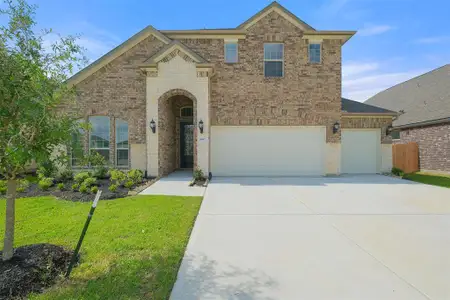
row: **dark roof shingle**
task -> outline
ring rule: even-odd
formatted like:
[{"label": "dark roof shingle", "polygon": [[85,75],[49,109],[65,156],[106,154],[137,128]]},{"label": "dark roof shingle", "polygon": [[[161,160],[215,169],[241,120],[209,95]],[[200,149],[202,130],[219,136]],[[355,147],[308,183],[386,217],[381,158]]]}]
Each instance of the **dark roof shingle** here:
[{"label": "dark roof shingle", "polygon": [[342,112],[353,113],[358,113],[371,114],[369,113],[378,114],[387,114],[391,113],[393,115],[397,115],[397,113],[389,110],[374,106],[359,102],[344,98],[342,98],[342,105],[341,103]]}]

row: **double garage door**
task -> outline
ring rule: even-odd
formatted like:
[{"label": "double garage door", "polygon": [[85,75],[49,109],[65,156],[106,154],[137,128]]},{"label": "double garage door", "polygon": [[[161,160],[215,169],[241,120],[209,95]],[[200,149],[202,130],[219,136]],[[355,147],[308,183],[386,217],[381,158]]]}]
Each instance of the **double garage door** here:
[{"label": "double garage door", "polygon": [[[214,176],[287,176],[324,175],[326,171],[326,127],[298,127],[276,126],[212,126],[211,131],[211,170]],[[341,173],[377,173],[379,147],[379,130],[342,130]]]}]

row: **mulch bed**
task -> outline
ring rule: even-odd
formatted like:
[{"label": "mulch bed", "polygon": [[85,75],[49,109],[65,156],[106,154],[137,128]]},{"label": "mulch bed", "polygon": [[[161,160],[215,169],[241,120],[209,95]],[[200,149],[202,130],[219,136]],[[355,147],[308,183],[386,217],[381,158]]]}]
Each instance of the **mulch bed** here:
[{"label": "mulch bed", "polygon": [[66,272],[73,253],[71,250],[67,250],[60,246],[49,244],[36,244],[19,247],[15,249],[13,258],[7,261],[0,261],[0,299],[16,299],[20,297],[24,297],[32,292],[39,293],[54,284]]},{"label": "mulch bed", "polygon": [[[64,183],[65,187],[65,190],[61,191],[54,186],[52,186],[49,190],[45,191],[40,190],[36,183],[30,183],[29,188],[25,192],[21,193],[17,193],[17,197],[29,197],[50,196],[54,196],[60,199],[78,202],[89,202],[94,200],[94,194],[90,193],[83,193],[76,191],[72,191],[71,188],[75,181],[69,181]],[[130,190],[122,186],[118,186],[116,192],[112,192],[108,189],[111,183],[109,179],[98,179],[97,182],[98,189],[103,191],[100,198],[102,200],[109,200],[126,197],[134,193],[130,193]],[[154,182],[154,178],[143,179],[145,180],[138,186],[134,187],[131,191],[142,189],[142,186],[146,186]]]}]

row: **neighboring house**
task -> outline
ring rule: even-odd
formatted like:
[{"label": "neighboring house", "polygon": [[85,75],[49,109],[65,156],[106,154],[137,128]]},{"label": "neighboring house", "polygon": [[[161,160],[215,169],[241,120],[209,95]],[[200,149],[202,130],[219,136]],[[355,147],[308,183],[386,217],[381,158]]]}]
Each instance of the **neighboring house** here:
[{"label": "neighboring house", "polygon": [[417,142],[419,146],[419,162],[421,170],[444,171],[450,172],[450,64],[429,72],[397,85],[379,93],[366,101],[365,103],[391,110],[400,112],[400,116],[393,121],[393,137],[397,143]]},{"label": "neighboring house", "polygon": [[[199,168],[206,174],[248,176],[252,175],[271,176],[321,175],[347,173],[375,173],[390,170],[392,162],[391,138],[385,134],[392,121],[393,113],[341,98],[342,80],[341,47],[354,35],[355,31],[318,31],[299,19],[277,3],[274,2],[234,29],[158,30],[149,26],[71,78],[69,82],[77,87],[76,103],[66,108],[82,119],[90,121],[93,125],[90,133],[83,138],[81,134],[75,137],[83,151],[98,151],[118,167],[143,169],[153,176],[164,176],[179,168]],[[76,156],[72,161],[77,164]]]}]

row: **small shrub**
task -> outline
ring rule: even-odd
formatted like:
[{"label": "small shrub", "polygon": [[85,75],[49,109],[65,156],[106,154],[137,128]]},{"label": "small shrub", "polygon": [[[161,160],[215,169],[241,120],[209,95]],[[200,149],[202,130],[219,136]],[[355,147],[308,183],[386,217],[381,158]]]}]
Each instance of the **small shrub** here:
[{"label": "small shrub", "polygon": [[123,183],[126,179],[126,174],[120,170],[114,169],[110,171],[110,179],[114,184],[119,185],[123,184]]},{"label": "small shrub", "polygon": [[118,187],[116,184],[111,184],[108,189],[109,189],[109,191],[113,192],[113,193],[117,191]]},{"label": "small shrub", "polygon": [[194,179],[197,180],[204,180],[205,178],[202,170],[197,168],[197,170],[196,168],[193,174]]},{"label": "small shrub", "polygon": [[90,187],[96,184],[97,181],[95,177],[88,177],[90,178],[86,178],[83,182],[82,185],[85,185],[86,187]]},{"label": "small shrub", "polygon": [[53,184],[53,178],[45,177],[38,182],[38,186],[41,190],[45,191],[49,189]]},{"label": "small shrub", "polygon": [[93,186],[92,188],[91,186],[91,192],[95,194],[98,192],[98,187],[97,186]]},{"label": "small shrub", "polygon": [[129,188],[127,189],[131,189],[134,185],[134,182],[130,180],[129,180],[125,182],[124,187]]},{"label": "small shrub", "polygon": [[61,191],[62,191],[66,188],[65,187],[64,183],[58,183],[57,185],[57,189]]},{"label": "small shrub", "polygon": [[128,171],[127,176],[128,180],[132,181],[134,184],[135,185],[140,184],[143,180],[143,175],[144,175],[142,171],[138,169],[133,169]]},{"label": "small shrub", "polygon": [[404,173],[400,168],[394,167],[393,167],[391,171],[391,173],[397,176],[403,176],[404,174]]},{"label": "small shrub", "polygon": [[28,180],[24,179],[22,179],[18,181],[18,185],[16,189],[17,192],[21,193],[25,192],[28,188],[29,187],[29,183]]},{"label": "small shrub", "polygon": [[84,193],[88,193],[88,187],[83,184],[81,186],[80,184],[79,191],[79,192]]},{"label": "small shrub", "polygon": [[37,172],[39,180],[43,179],[44,178],[50,178],[55,175],[56,171],[56,167],[52,161],[50,160],[47,161],[39,164]]},{"label": "small shrub", "polygon": [[91,177],[90,173],[88,172],[81,172],[77,174],[74,177],[75,182],[79,183],[80,184],[84,182],[87,178]]},{"label": "small shrub", "polygon": [[72,191],[77,191],[79,189],[80,185],[76,183],[74,184],[73,184],[71,188],[72,188]]},{"label": "small shrub", "polygon": [[5,180],[0,180],[0,194],[6,194],[7,190],[7,181]]},{"label": "small shrub", "polygon": [[72,169],[67,169],[59,173],[58,177],[57,175],[57,180],[62,182],[66,182],[72,179],[73,179],[74,174]]},{"label": "small shrub", "polygon": [[107,178],[108,172],[108,163],[105,158],[100,154],[98,152],[94,152],[89,155],[88,159],[90,166],[94,169],[93,176],[98,178],[103,179]]}]

